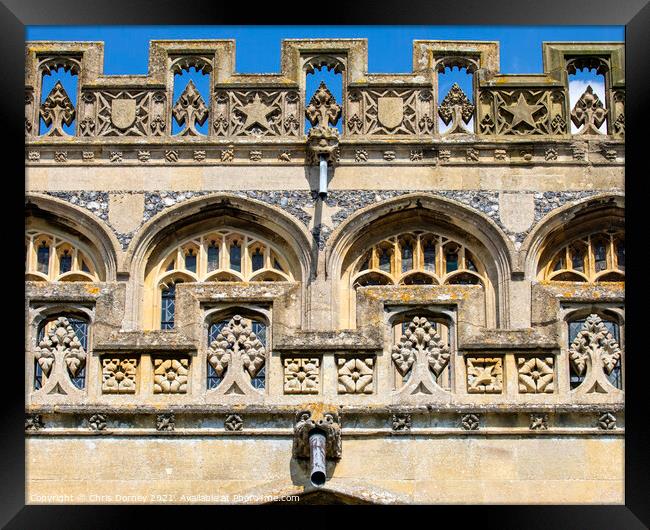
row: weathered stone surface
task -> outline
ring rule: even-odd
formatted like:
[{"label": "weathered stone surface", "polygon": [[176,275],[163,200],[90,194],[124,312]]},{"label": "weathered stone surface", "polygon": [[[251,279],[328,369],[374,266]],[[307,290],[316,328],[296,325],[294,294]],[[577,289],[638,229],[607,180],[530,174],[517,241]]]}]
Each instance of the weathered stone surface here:
[{"label": "weathered stone surface", "polygon": [[[624,248],[625,81],[623,43],[543,43],[547,73],[513,76],[499,72],[498,42],[414,41],[411,74],[368,74],[365,39],[306,39],[283,41],[280,74],[236,74],[234,41],[152,41],[147,76],[104,76],[101,42],[27,42],[25,107],[27,219],[25,376],[28,502],[42,503],[45,495],[68,494],[78,503],[262,503],[267,495],[289,495],[361,503],[623,503],[624,386],[616,374],[625,363]],[[569,110],[566,74],[593,67],[606,77],[607,97],[599,103],[589,91]],[[314,428],[327,434],[326,487],[317,491],[310,482],[309,435]],[[324,84],[308,102],[303,75],[324,68],[341,73],[345,100],[337,102]],[[79,98],[74,105],[62,85],[43,97],[39,79],[62,68],[77,77]],[[455,66],[472,75],[472,95],[455,87],[440,95],[437,74]],[[209,94],[188,83],[174,101],[174,78],[191,69],[209,76]],[[318,197],[319,154],[328,159],[328,195]],[[579,137],[570,133],[570,121],[582,127]],[[302,127],[305,118],[313,125],[308,135]],[[438,117],[451,128],[442,134]],[[73,455],[75,466],[59,466]],[[598,132],[607,111],[606,132]],[[172,120],[182,131],[172,135]]]}]

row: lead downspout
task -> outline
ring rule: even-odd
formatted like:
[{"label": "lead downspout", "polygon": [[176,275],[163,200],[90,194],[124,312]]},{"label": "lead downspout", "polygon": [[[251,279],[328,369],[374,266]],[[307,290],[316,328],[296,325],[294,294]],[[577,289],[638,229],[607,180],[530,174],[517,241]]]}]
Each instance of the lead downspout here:
[{"label": "lead downspout", "polygon": [[319,154],[319,167],[320,171],[319,186],[319,197],[322,199],[326,197],[328,192],[327,187],[327,172],[328,166],[326,158],[324,154]]}]

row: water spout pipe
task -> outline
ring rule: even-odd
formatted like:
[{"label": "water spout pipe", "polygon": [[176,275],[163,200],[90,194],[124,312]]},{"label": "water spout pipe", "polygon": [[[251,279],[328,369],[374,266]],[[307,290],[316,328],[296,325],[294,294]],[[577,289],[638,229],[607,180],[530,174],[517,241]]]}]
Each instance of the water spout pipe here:
[{"label": "water spout pipe", "polygon": [[319,186],[319,197],[323,198],[327,197],[328,190],[327,189],[327,171],[328,167],[327,162],[325,155],[320,154],[319,157],[319,167],[320,171]]},{"label": "water spout pipe", "polygon": [[326,437],[324,433],[318,430],[313,430],[309,436],[309,437],[311,472],[310,477],[312,485],[319,487],[324,485],[326,480]]}]

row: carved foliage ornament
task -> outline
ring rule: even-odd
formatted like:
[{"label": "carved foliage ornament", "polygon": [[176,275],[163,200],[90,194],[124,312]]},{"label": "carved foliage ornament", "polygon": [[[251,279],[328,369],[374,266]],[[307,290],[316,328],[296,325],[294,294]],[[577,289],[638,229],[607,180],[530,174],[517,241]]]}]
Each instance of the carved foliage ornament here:
[{"label": "carved foliage ornament", "polygon": [[[69,387],[68,383],[70,377],[76,377],[84,367],[87,355],[68,319],[64,317],[58,317],[50,330],[39,343],[35,351],[35,358],[46,377],[59,380],[57,382]],[[67,372],[67,380],[61,381],[62,377],[61,370],[55,376],[56,365],[61,366],[62,363],[65,367]]]},{"label": "carved foliage ornament", "polygon": [[467,133],[471,132],[463,125],[469,123],[474,113],[474,106],[467,97],[458,84],[454,83],[442,102],[438,110],[438,114],[446,126],[451,123],[450,129],[444,134]]},{"label": "carved foliage ornament", "polygon": [[554,357],[520,357],[517,359],[519,388],[520,393],[553,393],[554,389]]},{"label": "carved foliage ornament", "polygon": [[192,80],[190,80],[173,107],[172,112],[174,117],[178,124],[185,127],[177,134],[180,136],[198,136],[203,134],[196,129],[196,125],[200,126],[204,124],[208,116],[208,109],[200,93],[195,86]]},{"label": "carved foliage ornament", "polygon": [[502,381],[503,373],[501,357],[488,358],[484,357],[466,357],[467,375],[467,384],[469,393],[501,393],[503,384]]},{"label": "carved foliage ornament", "polygon": [[[240,365],[242,370],[246,372],[252,379],[256,376],[265,364],[266,356],[266,349],[264,345],[252,330],[250,322],[239,315],[235,315],[221,330],[210,346],[208,354],[208,361],[216,373],[218,377],[223,378],[232,365]],[[233,374],[234,378],[240,374]]]},{"label": "carved foliage ornament", "polygon": [[102,361],[102,393],[117,393],[124,394],[135,393],[136,387],[136,374],[137,358],[104,358]]},{"label": "carved foliage ornament", "polygon": [[64,125],[70,126],[75,118],[75,109],[63,86],[60,81],[57,81],[44,102],[40,106],[40,116],[48,127],[52,126],[45,136],[69,136],[63,129]]},{"label": "carved foliage ornament", "polygon": [[571,119],[576,127],[584,126],[577,134],[599,135],[602,134],[598,129],[602,126],[607,115],[607,111],[596,93],[594,93],[590,84],[576,103],[571,113]]},{"label": "carved foliage ornament", "polygon": [[336,126],[342,112],[341,106],[337,104],[335,99],[327,87],[325,83],[321,81],[320,85],[312,97],[309,104],[305,110],[305,115],[313,127],[328,127],[329,125]]},{"label": "carved foliage ornament", "polygon": [[287,394],[317,394],[319,389],[320,379],[319,366],[320,362],[320,358],[288,358],[284,360],[284,392]]},{"label": "carved foliage ornament", "polygon": [[569,358],[576,373],[580,376],[585,374],[588,362],[600,361],[605,374],[610,375],[621,359],[621,350],[615,339],[609,331],[600,317],[596,314],[591,314],[584,323],[582,328],[578,333],[569,348]]},{"label": "carved foliage ornament", "polygon": [[423,356],[426,360],[430,369],[437,379],[448,364],[450,357],[450,351],[449,346],[443,343],[433,324],[424,317],[414,317],[404,332],[398,344],[393,346],[391,356],[399,373],[404,377],[410,371],[418,356]]},{"label": "carved foliage ornament", "polygon": [[189,359],[184,358],[178,359],[163,359],[159,358],[154,360],[154,393],[176,394],[187,393],[187,389],[189,368]]},{"label": "carved foliage ornament", "polygon": [[341,394],[370,394],[373,392],[374,366],[374,358],[369,357],[365,358],[338,358],[338,392]]}]

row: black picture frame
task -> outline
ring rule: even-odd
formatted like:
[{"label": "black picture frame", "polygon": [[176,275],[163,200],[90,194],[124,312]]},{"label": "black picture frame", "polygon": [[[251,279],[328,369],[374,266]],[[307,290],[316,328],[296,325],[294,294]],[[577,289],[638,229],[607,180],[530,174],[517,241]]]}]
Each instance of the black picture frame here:
[{"label": "black picture frame", "polygon": [[[642,99],[650,86],[649,63],[650,6],[647,0],[605,0],[485,1],[478,0],[418,1],[407,4],[384,0],[344,3],[280,5],[272,2],[254,7],[193,0],[173,1],[117,0],[102,3],[76,0],[5,0],[0,6],[0,40],[5,64],[0,86],[4,125],[3,173],[5,229],[15,247],[5,246],[5,267],[18,269],[21,260],[10,257],[19,252],[23,234],[16,220],[21,216],[19,195],[24,192],[24,149],[20,98],[24,91],[24,55],[25,25],[135,24],[150,25],[304,24],[477,25],[626,25],[626,137],[626,228],[628,243],[627,296],[626,339],[627,354],[625,472],[625,506],[473,506],[435,507],[456,512],[457,521],[489,528],[516,528],[629,529],[650,527],[647,394],[642,356],[647,355],[642,346],[643,290],[640,264],[644,262],[644,209],[648,178],[644,172],[643,127],[648,125],[648,106]],[[5,308],[5,334],[19,337],[5,348],[2,436],[0,524],[8,528],[113,528],[125,526],[132,520],[133,506],[25,506],[24,380],[15,366],[23,366],[19,335],[11,331],[24,329],[24,313]],[[156,516],[148,509],[150,523],[171,524],[170,509],[158,506]],[[195,507],[199,514],[214,517],[214,507]],[[4,278],[20,277],[18,270],[8,270]],[[58,465],[74,465],[74,454],[69,460]],[[14,283],[19,299],[21,281]],[[230,511],[227,507],[219,507],[220,513]]]}]

